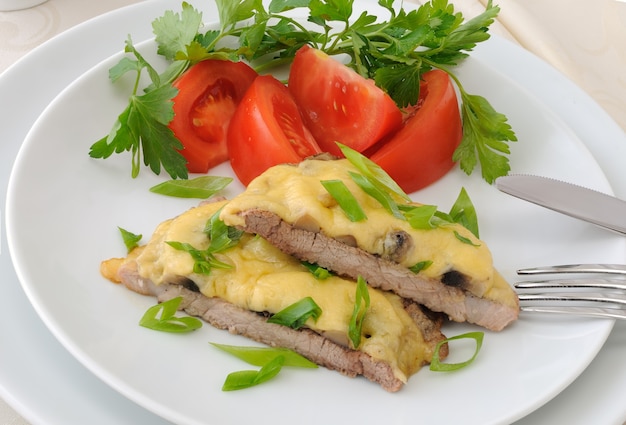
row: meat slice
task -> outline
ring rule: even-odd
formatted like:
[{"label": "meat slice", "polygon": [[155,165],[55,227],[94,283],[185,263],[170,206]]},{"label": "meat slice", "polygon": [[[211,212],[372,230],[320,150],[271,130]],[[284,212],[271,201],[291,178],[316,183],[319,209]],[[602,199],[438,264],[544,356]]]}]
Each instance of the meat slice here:
[{"label": "meat slice", "polygon": [[400,296],[426,306],[429,310],[446,313],[452,321],[473,323],[498,332],[517,319],[519,310],[516,299],[507,304],[476,296],[455,285],[448,285],[437,279],[424,277],[390,260],[369,253],[361,249],[326,236],[322,233],[296,227],[284,221],[277,215],[271,212],[257,209],[251,209],[240,213],[245,223],[242,230],[260,235],[282,251],[301,260],[311,262],[345,276],[355,279],[360,275],[373,287],[393,292]]},{"label": "meat slice", "polygon": [[[308,329],[295,330],[278,324],[268,323],[265,315],[243,309],[219,298],[209,298],[200,293],[193,282],[183,277],[175,279],[175,283],[156,285],[139,275],[136,262],[131,260],[124,263],[118,270],[118,280],[129,289],[144,295],[155,295],[160,303],[176,297],[182,297],[180,308],[188,314],[199,317],[214,327],[228,331],[271,346],[288,348],[300,354],[319,365],[351,377],[361,375],[390,392],[395,392],[401,389],[405,383],[394,375],[392,368],[386,362],[375,359],[361,351],[353,350],[332,341]],[[405,308],[422,332],[429,351],[434,352],[435,346],[446,338],[441,332],[442,317],[424,310],[413,302],[405,301]],[[449,351],[445,343],[440,350],[440,357],[445,358]]]}]

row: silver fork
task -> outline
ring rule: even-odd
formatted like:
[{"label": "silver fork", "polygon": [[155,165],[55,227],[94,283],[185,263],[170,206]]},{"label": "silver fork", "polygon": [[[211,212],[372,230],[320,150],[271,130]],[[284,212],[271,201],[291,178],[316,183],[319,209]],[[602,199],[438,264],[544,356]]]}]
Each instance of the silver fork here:
[{"label": "silver fork", "polygon": [[568,314],[574,315],[622,319],[626,319],[626,265],[614,264],[570,264],[564,265],[519,269],[518,275],[570,275],[566,278],[558,278],[518,282],[514,285],[518,292],[521,311]]}]

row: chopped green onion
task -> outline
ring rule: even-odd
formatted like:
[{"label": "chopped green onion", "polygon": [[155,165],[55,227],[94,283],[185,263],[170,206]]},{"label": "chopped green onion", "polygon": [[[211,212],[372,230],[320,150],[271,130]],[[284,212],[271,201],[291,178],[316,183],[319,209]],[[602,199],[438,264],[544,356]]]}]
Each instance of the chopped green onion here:
[{"label": "chopped green onion", "polygon": [[436,228],[437,226],[433,219],[437,211],[437,207],[432,205],[422,205],[418,206],[401,206],[405,217],[413,229],[422,229],[426,230]]},{"label": "chopped green onion", "polygon": [[154,186],[149,189],[151,192],[168,196],[184,198],[193,198],[206,199],[223,189],[231,183],[233,179],[229,177],[209,176],[203,176],[188,180],[175,179],[167,181]]},{"label": "chopped green onion", "polygon": [[460,234],[459,232],[455,230],[454,233],[455,237],[460,241],[463,243],[473,246],[478,247],[480,246],[480,244],[476,244],[471,241],[472,240]]},{"label": "chopped green onion", "polygon": [[302,327],[306,321],[311,317],[315,322],[323,312],[311,297],[306,297],[292,304],[270,317],[266,322],[287,326],[294,329],[298,329]]},{"label": "chopped green onion", "polygon": [[311,368],[318,368],[317,364],[314,363],[297,353],[289,349],[277,347],[251,347],[227,345],[215,343],[210,343],[215,347],[235,356],[240,359],[254,366],[263,366],[278,356],[284,357],[284,366],[292,367]]},{"label": "chopped green onion", "polygon": [[127,249],[127,252],[130,253],[133,249],[137,247],[139,242],[142,238],[141,234],[137,235],[130,232],[118,226],[118,228],[122,236],[123,241]]},{"label": "chopped green onion", "polygon": [[140,320],[139,325],[154,330],[175,333],[187,333],[202,327],[202,321],[197,318],[188,316],[178,317],[174,317],[182,300],[182,297],[177,297],[156,305],[149,308]]},{"label": "chopped green onion", "polygon": [[354,310],[349,323],[348,335],[354,349],[358,348],[361,341],[363,320],[370,305],[370,299],[367,284],[364,278],[359,275],[357,281]]},{"label": "chopped green onion", "polygon": [[325,180],[320,182],[331,196],[335,199],[350,221],[354,222],[366,220],[367,218],[365,213],[354,196],[342,180]]},{"label": "chopped green onion", "polygon": [[217,259],[214,254],[225,250],[237,244],[243,234],[243,231],[226,225],[219,217],[221,209],[211,216],[206,225],[204,231],[208,235],[210,243],[208,247],[203,250],[197,249],[190,244],[176,241],[166,241],[172,248],[186,252],[190,254],[194,260],[194,264],[193,271],[196,273],[209,275],[214,268],[227,269],[232,268],[232,265],[224,262]]},{"label": "chopped green onion", "polygon": [[210,243],[208,251],[214,253],[223,251],[237,244],[244,232],[241,230],[234,227],[228,226],[220,219],[220,214],[223,208],[221,208],[211,216],[206,225],[204,231],[209,237]]},{"label": "chopped green onion", "polygon": [[313,275],[316,279],[320,280],[324,280],[332,276],[332,272],[327,269],[320,266],[316,264],[307,262],[302,260],[301,264],[305,266]]},{"label": "chopped green onion", "polygon": [[462,188],[456,200],[449,213],[449,215],[453,221],[462,225],[473,233],[479,239],[479,232],[477,215],[476,210],[465,188]]},{"label": "chopped green onion", "polygon": [[412,201],[409,197],[391,177],[379,165],[360,153],[340,143],[336,143],[348,161],[354,166],[367,178],[371,181],[376,182],[377,186],[382,186],[390,193],[395,195],[408,202]]},{"label": "chopped green onion", "polygon": [[358,186],[370,196],[377,200],[390,214],[400,219],[404,219],[404,217],[400,211],[398,205],[388,192],[383,189],[373,180],[364,175],[352,172],[349,173],[352,179]]},{"label": "chopped green onion", "polygon": [[[473,362],[477,356],[482,346],[484,334],[483,332],[471,332],[448,338],[445,340],[438,343],[435,349],[435,351],[431,360],[430,370],[439,372],[446,371],[453,371],[458,370],[467,366]],[[442,363],[440,360],[439,352],[442,345],[451,341],[461,339],[474,339],[476,343],[475,352],[469,360],[458,363]]]},{"label": "chopped green onion", "polygon": [[285,358],[282,356],[277,356],[257,371],[253,370],[248,370],[233,372],[228,375],[222,387],[222,391],[231,391],[245,389],[268,381],[276,376],[282,368]]},{"label": "chopped green onion", "polygon": [[426,269],[432,265],[433,261],[429,260],[424,260],[426,261],[421,261],[410,267],[409,268],[412,272],[417,274],[421,271]]},{"label": "chopped green onion", "polygon": [[[399,205],[398,207],[403,213],[405,218],[414,229],[431,229],[455,223],[462,225],[478,238],[478,223],[476,211],[465,189],[462,188],[457,199],[448,214],[438,211],[436,206],[428,205]],[[476,246],[471,240],[461,235],[455,231],[455,235],[461,242]]]},{"label": "chopped green onion", "polygon": [[174,241],[166,241],[166,243],[175,249],[189,253],[194,260],[193,272],[195,273],[209,275],[213,268],[228,269],[232,268],[232,265],[218,260],[209,249],[205,250],[201,250],[194,248],[191,244]]}]

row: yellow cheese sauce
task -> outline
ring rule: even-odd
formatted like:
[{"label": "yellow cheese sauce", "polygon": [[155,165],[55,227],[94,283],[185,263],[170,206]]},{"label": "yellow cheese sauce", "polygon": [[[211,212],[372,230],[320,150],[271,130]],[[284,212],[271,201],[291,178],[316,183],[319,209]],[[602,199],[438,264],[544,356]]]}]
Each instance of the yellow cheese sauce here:
[{"label": "yellow cheese sauce", "polygon": [[[150,241],[143,249],[137,258],[139,272],[142,277],[151,279],[155,284],[161,284],[176,276],[184,276],[194,281],[205,296],[219,297],[248,310],[275,313],[308,296],[312,297],[323,312],[315,323],[311,318],[306,322],[307,327],[319,332],[333,340],[347,346],[347,332],[355,301],[356,283],[335,276],[319,281],[297,260],[283,253],[261,238],[246,233],[237,245],[215,256],[220,260],[233,266],[228,269],[213,269],[209,275],[193,273],[194,261],[189,253],[172,248],[165,242],[172,241],[188,243],[198,250],[206,249],[210,242],[204,230],[208,219],[226,203],[221,202],[201,205],[159,225]],[[404,309],[402,301],[398,296],[370,288],[370,307],[365,316],[363,324],[363,337],[359,349],[374,358],[390,363],[396,377],[404,382],[426,362],[430,360],[433,351],[424,343],[421,332]]]},{"label": "yellow cheese sauce", "polygon": [[[271,168],[250,183],[245,192],[236,197],[226,205],[221,215],[222,220],[230,226],[244,225],[240,212],[252,209],[266,210],[275,213],[288,223],[297,225],[301,222],[317,225],[325,235],[335,238],[353,237],[358,247],[378,256],[384,254],[384,241],[390,233],[400,231],[408,233],[414,242],[410,251],[401,259],[400,264],[409,267],[423,261],[432,261],[432,265],[420,272],[427,276],[439,278],[447,272],[454,270],[468,277],[471,281],[464,288],[478,297],[484,297],[514,305],[509,284],[493,269],[492,256],[485,243],[477,238],[468,230],[461,225],[453,224],[426,230],[413,229],[407,221],[396,218],[388,212],[374,199],[357,186],[347,173],[358,171],[347,159],[333,161],[306,160],[297,165],[281,165]],[[352,222],[319,181],[341,179],[353,194],[367,215],[367,220]],[[461,242],[455,232],[472,243]]]}]

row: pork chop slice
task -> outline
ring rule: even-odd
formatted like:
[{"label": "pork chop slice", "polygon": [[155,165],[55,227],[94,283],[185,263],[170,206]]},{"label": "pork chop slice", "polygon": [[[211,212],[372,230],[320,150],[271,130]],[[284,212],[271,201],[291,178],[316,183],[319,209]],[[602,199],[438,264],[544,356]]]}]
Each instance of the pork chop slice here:
[{"label": "pork chop slice", "polygon": [[[309,329],[303,328],[297,330],[284,326],[267,322],[267,315],[244,309],[217,297],[207,297],[201,293],[192,281],[183,277],[173,277],[169,283],[157,285],[139,275],[136,261],[129,260],[121,264],[117,273],[117,279],[129,289],[140,294],[155,296],[160,303],[176,297],[183,297],[179,308],[191,316],[199,317],[216,328],[228,331],[233,334],[241,335],[266,345],[291,349],[319,365],[351,377],[360,375],[377,384],[389,392],[396,392],[404,386],[404,382],[396,377],[390,365],[383,361],[375,359],[365,353],[345,347]],[[404,307],[422,332],[428,350],[433,353],[437,344],[446,339],[441,330],[444,317],[427,311],[415,303],[407,300]],[[447,344],[443,344],[439,352],[440,358],[445,358],[448,354]]]},{"label": "pork chop slice", "polygon": [[275,213],[258,209],[251,209],[238,213],[244,220],[243,230],[249,233],[258,234],[282,251],[301,260],[313,263],[333,271],[340,275],[356,279],[361,275],[370,286],[395,293],[403,298],[412,300],[426,307],[430,310],[445,313],[452,321],[473,323],[495,331],[501,330],[518,318],[519,306],[516,297],[508,297],[506,303],[479,297],[463,289],[463,279],[452,272],[443,281],[418,274],[395,262],[367,252],[359,248],[327,236],[323,232],[304,229],[288,223]]}]

